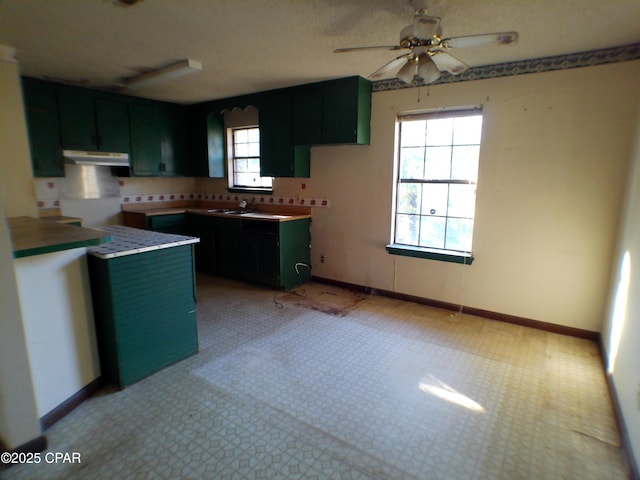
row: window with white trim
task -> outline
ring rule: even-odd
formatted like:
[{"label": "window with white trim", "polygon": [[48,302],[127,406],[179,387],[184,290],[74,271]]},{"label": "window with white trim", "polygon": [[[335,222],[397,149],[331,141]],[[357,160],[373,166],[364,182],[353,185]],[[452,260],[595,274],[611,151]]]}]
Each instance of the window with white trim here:
[{"label": "window with white trim", "polygon": [[229,164],[229,188],[235,189],[258,190],[272,190],[272,177],[262,177],[260,174],[260,132],[258,126],[247,126],[243,127],[228,128]]},{"label": "window with white trim", "polygon": [[471,254],[475,209],[475,202],[482,124],[482,114],[480,109],[464,110],[402,115],[398,117],[399,136],[396,172],[395,201],[392,242],[387,248],[390,253],[451,261],[468,264],[473,260]]}]

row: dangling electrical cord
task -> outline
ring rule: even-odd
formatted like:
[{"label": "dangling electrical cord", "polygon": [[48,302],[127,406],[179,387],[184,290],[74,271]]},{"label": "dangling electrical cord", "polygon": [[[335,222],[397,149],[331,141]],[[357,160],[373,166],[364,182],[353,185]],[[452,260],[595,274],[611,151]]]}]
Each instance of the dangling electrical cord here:
[{"label": "dangling electrical cord", "polygon": [[[297,262],[294,266],[294,268],[298,277],[299,282],[299,286],[304,286],[300,275],[299,267],[302,266],[307,267],[311,272],[311,266],[305,263]],[[277,300],[277,296],[279,292],[275,292],[273,299],[273,302],[277,308],[284,308],[283,304]],[[302,293],[294,292],[297,295],[301,296],[306,299],[307,297],[306,289],[303,287],[302,289]]]}]

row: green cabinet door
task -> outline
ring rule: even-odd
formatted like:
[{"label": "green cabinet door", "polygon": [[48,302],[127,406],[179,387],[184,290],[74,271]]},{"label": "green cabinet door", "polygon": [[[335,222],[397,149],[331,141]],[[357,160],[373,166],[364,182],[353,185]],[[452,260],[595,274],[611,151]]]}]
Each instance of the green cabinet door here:
[{"label": "green cabinet door", "polygon": [[224,122],[222,113],[212,111],[207,114],[206,121],[206,132],[207,136],[206,149],[206,164],[208,167],[206,176],[213,178],[224,178],[226,174],[226,168],[225,135]]},{"label": "green cabinet door", "polygon": [[29,139],[29,143],[34,175],[38,177],[65,177],[64,168],[60,145],[60,137],[58,115],[57,98],[55,89],[49,84],[35,80],[24,78],[23,83],[23,89],[25,110]]},{"label": "green cabinet door", "polygon": [[292,140],[294,144],[326,145],[331,144],[370,144],[371,83],[365,79],[355,76],[291,88],[292,104]]},{"label": "green cabinet door", "polygon": [[163,161],[162,154],[160,110],[158,106],[151,104],[143,104],[131,103],[129,106],[129,112],[131,136],[131,166],[133,175],[138,176],[156,176],[160,170],[160,165]]},{"label": "green cabinet door", "polygon": [[59,100],[59,107],[61,127],[62,145],[64,149],[77,150],[88,150],[92,151],[97,149],[98,139],[96,133],[94,103],[94,98],[90,90],[80,89],[76,89],[69,87],[61,87],[58,92]]},{"label": "green cabinet door", "polygon": [[78,150],[117,152],[129,152],[130,147],[129,124],[126,102],[115,98],[100,97],[101,94],[92,90],[67,87],[59,87],[59,107],[63,149]]},{"label": "green cabinet door", "polygon": [[256,233],[255,238],[255,244],[257,260],[257,276],[256,281],[263,284],[273,286],[277,288],[280,286],[280,261],[278,233]]},{"label": "green cabinet door", "polygon": [[171,234],[184,235],[186,231],[186,217],[184,213],[180,213],[176,214],[158,215],[146,216],[147,228],[154,231]]},{"label": "green cabinet door", "polygon": [[307,218],[303,219],[281,222],[279,223],[279,243],[280,267],[281,274],[279,285],[286,290],[293,288],[309,281],[311,276],[310,264],[310,226],[311,220]]},{"label": "green cabinet door", "polygon": [[185,107],[178,105],[172,105],[168,104],[162,106],[160,113],[161,135],[162,162],[160,175],[169,176],[186,176],[190,174],[191,170],[189,166],[187,138],[186,117]]},{"label": "green cabinet door", "polygon": [[187,213],[186,234],[192,236],[199,238],[200,242],[194,245],[195,262],[197,270],[213,274],[218,272],[216,251],[217,247],[216,236],[216,218],[197,214]]},{"label": "green cabinet door", "polygon": [[261,176],[284,177],[299,177],[308,178],[310,174],[310,147],[306,145],[294,145],[291,135],[291,97],[287,94],[274,94],[260,104],[259,109]]},{"label": "green cabinet door", "polygon": [[312,84],[292,89],[292,128],[291,130],[293,143],[297,145],[310,145],[323,143],[323,91],[322,84]]},{"label": "green cabinet door", "polygon": [[97,146],[98,150],[109,152],[130,152],[129,118],[127,110],[127,105],[124,101],[112,99],[100,98],[95,98],[96,130]]},{"label": "green cabinet door", "polygon": [[357,119],[358,115],[357,102],[358,91],[350,80],[339,79],[339,80],[327,82],[325,87],[326,91],[323,104],[324,130],[324,143],[354,143],[357,138]]}]

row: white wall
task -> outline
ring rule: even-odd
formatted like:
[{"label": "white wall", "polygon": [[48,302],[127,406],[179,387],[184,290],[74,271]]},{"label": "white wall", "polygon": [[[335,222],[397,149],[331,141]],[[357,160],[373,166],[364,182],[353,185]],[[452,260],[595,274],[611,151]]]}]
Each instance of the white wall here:
[{"label": "white wall", "polygon": [[98,352],[86,257],[86,247],[15,259],[16,275],[30,365],[39,417],[44,416],[100,376]]},{"label": "white wall", "polygon": [[[617,64],[433,86],[374,93],[372,108],[372,137],[371,146],[317,147],[312,148],[312,172],[308,187],[309,195],[330,197],[332,208],[314,210],[312,228],[313,275],[443,301],[599,332],[604,311],[610,265],[633,132],[640,68],[640,60]],[[395,122],[398,112],[483,104],[484,117],[473,249],[476,262],[471,266],[389,255],[384,249],[390,238]],[[327,256],[324,265],[319,262],[320,254]]]},{"label": "white wall", "polygon": [[0,197],[0,358],[0,439],[11,449],[19,446],[40,436],[40,427],[36,407],[34,390],[31,378],[31,373],[27,350],[14,268],[13,250],[4,212],[2,198]]},{"label": "white wall", "polygon": [[622,413],[631,442],[637,468],[640,464],[640,371],[638,367],[640,363],[640,103],[638,103],[638,115],[636,120],[635,145],[628,177],[628,185],[625,206],[623,212],[617,248],[614,256],[609,306],[602,333],[602,342],[607,355],[608,374],[612,376],[613,382],[621,407]]}]

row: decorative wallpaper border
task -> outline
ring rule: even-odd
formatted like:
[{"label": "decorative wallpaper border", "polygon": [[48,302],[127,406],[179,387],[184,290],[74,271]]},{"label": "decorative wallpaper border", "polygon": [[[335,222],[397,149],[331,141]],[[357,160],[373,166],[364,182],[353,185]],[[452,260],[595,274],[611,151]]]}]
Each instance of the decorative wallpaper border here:
[{"label": "decorative wallpaper border", "polygon": [[238,203],[244,200],[251,204],[285,205],[290,206],[300,206],[326,208],[331,206],[329,198],[320,198],[302,197],[298,198],[267,195],[238,194],[234,193],[212,193],[208,194],[204,193],[162,193],[160,194],[151,194],[129,195],[121,197],[121,203],[131,204],[161,202],[176,200],[183,200],[187,199],[234,202]]},{"label": "decorative wallpaper border", "polygon": [[[627,61],[640,59],[640,42],[628,45],[562,55],[539,58],[513,62],[474,67],[470,68],[462,74],[454,75],[445,72],[439,79],[431,84],[432,85],[467,81],[508,76],[559,70]],[[409,88],[423,85],[423,82],[414,81],[411,86],[395,78],[372,82],[372,88],[373,92]]]}]

